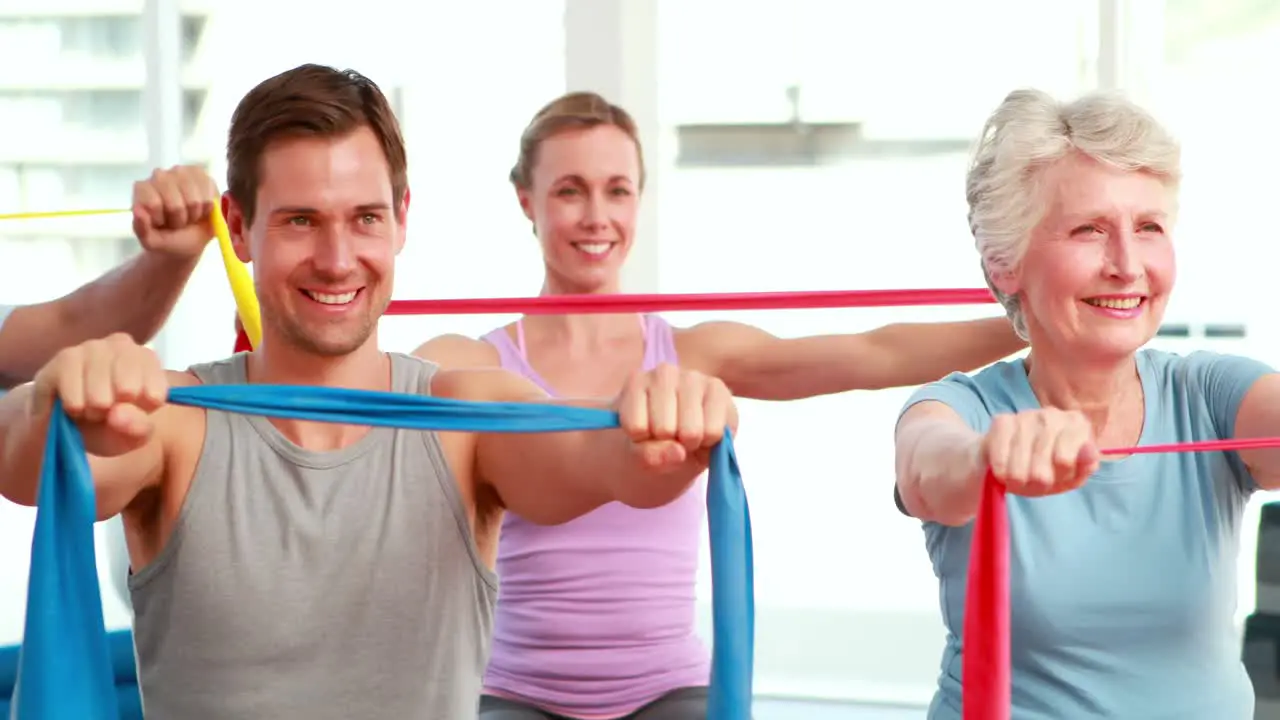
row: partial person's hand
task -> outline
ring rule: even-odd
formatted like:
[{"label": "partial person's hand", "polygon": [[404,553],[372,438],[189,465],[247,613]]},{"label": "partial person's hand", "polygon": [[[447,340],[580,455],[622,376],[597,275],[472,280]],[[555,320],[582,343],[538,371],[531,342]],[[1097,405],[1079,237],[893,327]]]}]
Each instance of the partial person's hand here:
[{"label": "partial person's hand", "polygon": [[1026,496],[1041,496],[1055,494],[1078,488],[1099,468],[1100,456],[1089,420],[1081,412],[1043,409],[1012,414],[996,415],[981,442],[981,457],[996,479],[1004,484],[1010,493]]},{"label": "partial person's hand", "polygon": [[102,457],[118,456],[139,448],[147,442],[154,429],[151,415],[166,402],[169,388],[167,376],[155,352],[137,344],[128,334],[118,333],[103,339],[96,339],[60,351],[35,377],[33,398],[38,412],[47,412],[55,397],[60,398],[65,411],[81,429],[86,449],[89,453]]},{"label": "partial person's hand", "polygon": [[215,204],[220,199],[216,184],[204,168],[197,166],[179,166],[166,170],[157,170],[146,180],[135,183],[132,204],[134,233],[145,250],[187,259],[198,257],[214,234],[210,217]]},{"label": "partial person's hand", "polygon": [[650,371],[634,373],[615,403],[622,429],[627,433],[644,465],[654,470],[673,469],[691,460],[705,465],[709,460],[711,449],[723,438],[726,427],[736,431],[738,417],[734,399],[725,384],[717,378],[665,364]]}]

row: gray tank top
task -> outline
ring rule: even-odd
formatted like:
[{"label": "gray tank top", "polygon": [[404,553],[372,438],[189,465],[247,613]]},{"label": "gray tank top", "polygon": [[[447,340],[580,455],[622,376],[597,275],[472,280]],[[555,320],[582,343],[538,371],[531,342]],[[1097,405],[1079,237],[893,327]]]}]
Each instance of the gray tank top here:
[{"label": "gray tank top", "polygon": [[[457,720],[476,717],[481,681],[489,651],[498,580],[480,559],[457,486],[434,432],[377,428],[349,447],[331,452],[310,452],[289,441],[266,419],[208,410],[204,447],[183,509],[165,548],[149,566],[130,578],[139,677],[147,720],[393,720]],[[391,354],[392,388],[396,392],[428,394],[436,366],[406,355]],[[245,354],[191,369],[206,384],[243,384],[246,380]]]}]

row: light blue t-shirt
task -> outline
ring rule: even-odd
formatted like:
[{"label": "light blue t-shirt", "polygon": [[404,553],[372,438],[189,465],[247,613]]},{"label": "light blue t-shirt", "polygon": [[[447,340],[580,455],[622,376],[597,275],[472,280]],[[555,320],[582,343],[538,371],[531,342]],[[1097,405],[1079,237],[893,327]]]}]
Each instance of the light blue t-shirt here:
[{"label": "light blue t-shirt", "polygon": [[[1008,496],[1013,720],[1073,720],[1077,718],[1248,720],[1253,716],[1254,692],[1242,663],[1239,637],[1234,627],[1239,527],[1246,502],[1256,485],[1235,452],[1142,454],[1106,462],[1079,490],[1042,498]],[[1272,368],[1247,358],[1198,351],[1186,356],[1144,349],[1136,358],[1145,398],[1145,419],[1139,445],[1231,438],[1237,411],[1247,390]],[[929,711],[929,720],[960,720],[963,612],[972,524],[955,528],[924,522],[926,546],[940,583],[940,598],[947,635],[938,688]],[[969,377],[958,373],[918,389],[903,409],[930,399],[950,406],[975,430],[986,433],[993,415],[1039,409],[1022,360],[997,364]]]}]

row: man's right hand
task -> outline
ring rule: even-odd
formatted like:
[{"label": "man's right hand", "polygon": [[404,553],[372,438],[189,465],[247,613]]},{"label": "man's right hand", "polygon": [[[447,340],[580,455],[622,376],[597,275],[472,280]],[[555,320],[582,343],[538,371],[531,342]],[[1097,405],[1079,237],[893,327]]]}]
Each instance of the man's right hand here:
[{"label": "man's right hand", "polygon": [[157,170],[146,180],[135,183],[132,201],[134,234],[146,251],[187,259],[199,257],[214,234],[210,216],[219,197],[216,184],[206,170],[198,166],[179,166],[166,170]]},{"label": "man's right hand", "polygon": [[38,372],[34,380],[33,402],[38,413],[48,413],[55,397],[60,398],[65,411],[80,427],[87,452],[100,457],[119,456],[141,447],[150,439],[154,428],[152,414],[166,403],[169,389],[167,376],[156,354],[122,332],[105,338],[93,340],[63,350]]}]

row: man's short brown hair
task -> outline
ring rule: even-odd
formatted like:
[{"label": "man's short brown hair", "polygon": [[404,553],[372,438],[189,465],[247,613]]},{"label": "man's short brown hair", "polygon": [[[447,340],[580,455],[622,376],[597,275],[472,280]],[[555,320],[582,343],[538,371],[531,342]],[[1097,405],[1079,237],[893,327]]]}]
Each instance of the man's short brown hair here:
[{"label": "man's short brown hair", "polygon": [[407,155],[398,121],[390,104],[380,89],[372,80],[353,70],[341,70],[317,64],[305,64],[263,81],[246,94],[233,113],[227,147],[227,191],[240,207],[246,222],[252,222],[260,182],[262,157],[271,143],[286,138],[343,136],[365,125],[377,135],[388,163],[396,213],[400,212],[407,187]]}]

